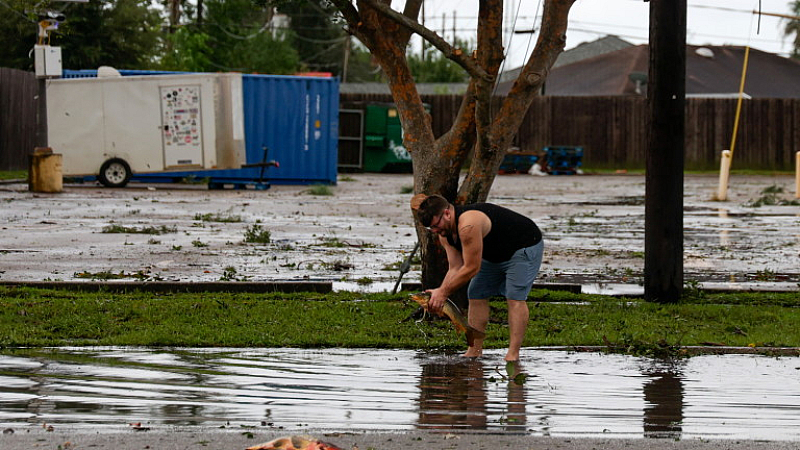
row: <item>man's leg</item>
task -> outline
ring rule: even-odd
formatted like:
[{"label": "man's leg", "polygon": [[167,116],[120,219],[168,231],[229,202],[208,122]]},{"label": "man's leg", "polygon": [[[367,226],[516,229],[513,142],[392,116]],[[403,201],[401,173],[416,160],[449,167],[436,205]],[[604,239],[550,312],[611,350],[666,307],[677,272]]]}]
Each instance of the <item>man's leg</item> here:
[{"label": "man's leg", "polygon": [[508,299],[508,321],[510,338],[509,339],[509,346],[507,354],[505,358],[506,361],[519,361],[520,349],[525,336],[527,325],[529,318],[529,311],[527,302],[523,301]]},{"label": "man's leg", "polygon": [[527,299],[542,262],[543,256],[544,243],[541,242],[533,246],[519,250],[514,254],[509,262],[509,266],[506,283],[507,287],[506,294],[508,309],[509,339],[509,346],[505,361],[518,361],[521,346],[525,337],[529,314]]},{"label": "man's leg", "polygon": [[[485,332],[488,323],[490,310],[488,299],[469,299],[468,318],[468,323],[474,328],[479,331]],[[482,354],[484,338],[475,338],[473,346],[468,348],[468,350],[461,356],[468,357],[480,357]]]}]

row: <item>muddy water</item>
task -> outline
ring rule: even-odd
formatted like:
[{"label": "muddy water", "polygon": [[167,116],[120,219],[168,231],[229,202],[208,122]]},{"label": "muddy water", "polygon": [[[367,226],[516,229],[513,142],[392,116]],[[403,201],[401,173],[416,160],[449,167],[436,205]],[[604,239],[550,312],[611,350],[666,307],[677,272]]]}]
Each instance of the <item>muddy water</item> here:
[{"label": "muddy water", "polygon": [[669,362],[627,356],[526,349],[520,368],[527,378],[520,384],[509,381],[502,354],[490,354],[481,361],[462,361],[460,357],[394,350],[208,349],[60,348],[56,349],[5,350],[0,353],[0,426],[18,428],[44,423],[97,428],[140,422],[147,426],[177,425],[190,426],[278,428],[291,431],[360,429],[393,431],[432,429],[460,432],[512,432],[532,435],[759,439],[800,441],[800,359],[742,355],[704,356]]}]

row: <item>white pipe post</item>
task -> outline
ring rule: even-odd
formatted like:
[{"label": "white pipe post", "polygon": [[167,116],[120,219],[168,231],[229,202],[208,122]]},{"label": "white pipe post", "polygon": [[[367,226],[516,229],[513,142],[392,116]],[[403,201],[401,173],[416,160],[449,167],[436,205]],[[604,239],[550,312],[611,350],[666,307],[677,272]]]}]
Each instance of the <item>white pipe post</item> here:
[{"label": "white pipe post", "polygon": [[732,158],[732,154],[730,150],[723,150],[721,160],[719,184],[717,196],[718,201],[727,201],[727,191],[728,187],[729,173],[731,165]]}]

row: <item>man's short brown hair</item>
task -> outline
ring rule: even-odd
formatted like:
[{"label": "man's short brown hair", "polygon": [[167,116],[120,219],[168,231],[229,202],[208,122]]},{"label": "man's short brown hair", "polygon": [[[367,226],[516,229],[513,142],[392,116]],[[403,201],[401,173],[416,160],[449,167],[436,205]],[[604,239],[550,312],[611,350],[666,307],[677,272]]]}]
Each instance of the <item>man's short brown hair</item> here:
[{"label": "man's short brown hair", "polygon": [[442,213],[446,209],[451,205],[445,198],[438,194],[434,194],[426,197],[419,205],[417,209],[417,216],[421,224],[425,227],[429,227],[435,217]]}]

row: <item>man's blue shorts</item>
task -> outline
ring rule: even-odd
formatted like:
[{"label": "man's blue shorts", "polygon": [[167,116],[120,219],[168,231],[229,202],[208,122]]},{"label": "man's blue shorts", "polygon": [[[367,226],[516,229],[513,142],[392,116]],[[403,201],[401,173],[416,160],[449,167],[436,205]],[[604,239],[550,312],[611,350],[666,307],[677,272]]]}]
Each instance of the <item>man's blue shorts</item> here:
[{"label": "man's blue shorts", "polygon": [[497,263],[482,260],[479,272],[471,281],[468,288],[468,299],[486,299],[496,296],[503,296],[507,299],[525,301],[537,276],[543,259],[544,241],[542,240],[537,244],[516,251],[508,261]]}]

